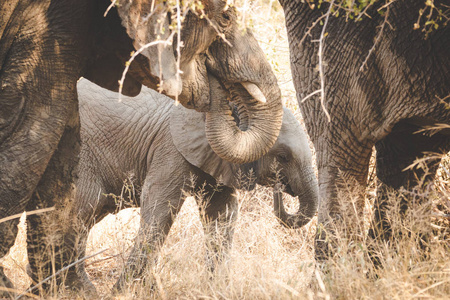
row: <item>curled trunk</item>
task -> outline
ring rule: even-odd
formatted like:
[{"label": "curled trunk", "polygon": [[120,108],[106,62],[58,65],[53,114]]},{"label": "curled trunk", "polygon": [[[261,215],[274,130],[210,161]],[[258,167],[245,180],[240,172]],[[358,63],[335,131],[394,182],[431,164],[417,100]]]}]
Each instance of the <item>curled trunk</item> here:
[{"label": "curled trunk", "polygon": [[[211,103],[211,109],[206,115],[206,135],[209,143],[214,152],[222,158],[231,162],[240,164],[255,161],[268,152],[270,148],[274,145],[278,136],[282,123],[283,110],[277,96],[272,96],[266,103],[262,103],[252,97],[246,97],[246,101],[239,104],[246,107],[245,113],[249,116],[245,130],[241,130],[236,122],[231,110],[228,102],[222,100],[230,97],[227,91],[217,79],[213,75],[209,75]],[[240,89],[239,93],[248,93],[241,85],[241,88],[235,86],[235,89]]]},{"label": "curled trunk", "polygon": [[[188,15],[182,33],[184,44],[181,55],[183,89],[178,99],[183,106],[206,113],[205,128],[208,141],[214,152],[223,159],[230,162],[240,164],[255,161],[268,152],[275,143],[281,127],[283,114],[281,96],[281,92],[272,69],[256,39],[247,28],[246,33],[240,30],[237,21],[236,9],[232,7],[225,9],[225,1],[209,1],[208,11],[216,22],[218,27],[214,28],[210,23],[193,15]],[[230,100],[239,110],[240,120],[235,120],[230,109]],[[218,37],[218,29],[226,38]]]},{"label": "curled trunk", "polygon": [[317,181],[313,180],[306,188],[301,194],[295,193],[300,205],[298,211],[294,214],[290,214],[286,212],[283,202],[283,193],[281,184],[277,184],[273,189],[274,207],[274,212],[281,224],[288,228],[292,228],[294,229],[302,227],[310,222],[310,221],[315,214],[317,209],[318,203],[318,188]]},{"label": "curled trunk", "polygon": [[[209,77],[211,106],[209,112],[206,116],[206,128],[207,138],[213,150],[222,158],[228,161],[241,164],[255,161],[268,152],[276,142],[282,123],[283,113],[281,97],[281,92],[278,86],[276,77],[262,50],[249,29],[244,34],[235,27],[226,33],[227,42],[221,39],[216,40],[208,50],[206,62]],[[241,119],[238,125],[232,114],[227,100],[232,101],[238,108]]]}]

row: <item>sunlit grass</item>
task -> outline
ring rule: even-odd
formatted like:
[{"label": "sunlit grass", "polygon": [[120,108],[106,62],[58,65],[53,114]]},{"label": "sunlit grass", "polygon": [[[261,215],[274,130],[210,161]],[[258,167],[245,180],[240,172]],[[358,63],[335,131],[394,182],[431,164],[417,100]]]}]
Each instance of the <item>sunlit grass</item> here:
[{"label": "sunlit grass", "polygon": [[[405,220],[400,220],[393,214],[392,221],[394,229],[403,235],[389,244],[385,243],[376,244],[375,248],[382,256],[385,266],[381,269],[374,269],[368,255],[369,242],[364,234],[369,225],[376,184],[374,173],[370,171],[369,185],[366,192],[365,215],[359,219],[364,229],[362,234],[336,228],[336,254],[325,264],[316,265],[313,250],[313,242],[316,229],[316,219],[300,230],[290,230],[280,226],[273,213],[271,189],[259,187],[253,192],[239,192],[240,206],[230,261],[219,268],[217,276],[210,279],[205,267],[205,240],[196,202],[189,197],[179,214],[161,251],[157,265],[149,268],[146,275],[147,281],[137,280],[119,299],[137,298],[148,299],[361,299],[400,299],[423,298],[446,299],[450,293],[450,254],[449,219],[437,217],[440,213],[449,211],[450,187],[450,160],[448,155],[443,162],[435,183],[436,192],[428,198],[435,217],[424,214],[419,206],[410,212]],[[102,298],[108,296],[125,263],[139,226],[139,209],[128,209],[117,214],[108,216],[91,231],[87,247],[87,255],[106,249],[107,251],[86,261],[86,270]],[[238,0],[237,5],[240,11],[242,24],[249,26],[257,38],[276,74],[282,91],[283,103],[293,111],[302,124],[289,67],[289,51],[282,10],[276,0]],[[24,290],[32,283],[25,272],[27,261],[25,242],[25,226],[21,223],[18,238],[10,253],[3,261],[5,271],[18,290]],[[417,224],[425,224],[424,233],[433,233],[425,257],[418,245]],[[354,197],[351,190],[339,197],[347,202]],[[73,294],[63,294],[55,297],[61,299],[73,298]]]}]

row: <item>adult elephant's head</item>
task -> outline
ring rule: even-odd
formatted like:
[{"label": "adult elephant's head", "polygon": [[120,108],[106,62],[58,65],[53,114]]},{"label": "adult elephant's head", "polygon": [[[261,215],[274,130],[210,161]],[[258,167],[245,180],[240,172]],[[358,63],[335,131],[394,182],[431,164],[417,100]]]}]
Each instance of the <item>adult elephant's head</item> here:
[{"label": "adult elephant's head", "polygon": [[[206,112],[206,135],[213,150],[223,159],[236,163],[244,163],[254,161],[262,156],[274,145],[281,127],[283,113],[281,99],[281,93],[275,76],[262,50],[250,30],[240,30],[238,26],[236,9],[232,7],[227,7],[226,2],[221,0],[205,0],[205,16],[198,15],[193,12],[188,15],[183,26],[181,39],[185,42],[181,52],[181,62],[183,73],[183,90],[178,99],[186,107]],[[233,101],[238,110],[239,120],[233,117],[230,110],[229,101]]]},{"label": "adult elephant's head", "polygon": [[[263,52],[250,30],[241,31],[237,23],[237,14],[235,8],[227,6],[226,1],[220,0],[202,0],[203,9],[191,9],[184,19],[179,39],[182,41],[180,57],[180,68],[182,72],[182,92],[178,94],[178,88],[165,87],[163,82],[171,82],[165,74],[172,74],[175,64],[175,45],[164,48],[150,47],[135,59],[131,65],[123,85],[123,93],[130,96],[138,95],[142,84],[156,90],[161,91],[178,99],[183,106],[207,113],[206,132],[212,148],[222,159],[237,163],[244,163],[256,160],[267,152],[276,141],[282,122],[282,110],[281,95],[276,78]],[[158,37],[152,33],[162,31],[160,39],[164,38],[163,33],[168,35],[170,31],[167,25],[171,18],[163,6],[158,10],[151,5],[163,5],[166,2],[145,0],[119,0],[120,5],[103,16],[109,2],[105,1],[98,11],[98,25],[93,39],[95,56],[84,77],[106,88],[115,91],[119,89],[118,81],[121,77],[125,65],[131,52]],[[231,116],[228,103],[231,99],[239,109],[240,121]],[[167,24],[160,29],[155,24]],[[163,19],[151,19],[157,16]],[[162,68],[162,75],[157,71]],[[168,57],[165,61],[159,58]]]}]

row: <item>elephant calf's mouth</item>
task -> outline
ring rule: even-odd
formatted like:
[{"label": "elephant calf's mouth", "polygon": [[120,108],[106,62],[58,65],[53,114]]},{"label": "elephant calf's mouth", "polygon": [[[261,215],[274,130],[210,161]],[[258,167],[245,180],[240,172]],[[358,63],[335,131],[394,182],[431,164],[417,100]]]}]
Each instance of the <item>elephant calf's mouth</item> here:
[{"label": "elephant calf's mouth", "polygon": [[280,182],[282,186],[282,192],[286,193],[293,197],[297,197],[299,195],[296,195],[292,189],[292,188],[287,179],[283,176],[280,180]]}]

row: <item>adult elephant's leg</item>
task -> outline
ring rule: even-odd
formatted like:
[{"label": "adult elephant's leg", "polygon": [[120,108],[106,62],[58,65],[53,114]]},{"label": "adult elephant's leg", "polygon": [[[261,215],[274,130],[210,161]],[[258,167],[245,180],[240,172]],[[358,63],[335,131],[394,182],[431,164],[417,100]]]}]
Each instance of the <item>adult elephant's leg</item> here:
[{"label": "adult elephant's leg", "polygon": [[[169,162],[166,166],[164,163],[160,170],[153,170],[151,175],[147,177],[142,188],[141,199],[141,221],[139,231],[136,238],[135,243],[124,269],[113,289],[119,291],[123,290],[128,282],[134,279],[143,276],[146,269],[156,261],[159,250],[162,246],[167,236],[175,218],[181,207],[185,198],[182,191],[185,179],[183,171],[188,167],[182,164],[176,164],[172,166]],[[153,161],[168,162],[173,161],[170,155],[166,155],[164,159],[158,159],[156,155]]]},{"label": "adult elephant's leg", "polygon": [[[51,158],[58,145],[68,119],[70,110],[76,107],[76,98],[70,99],[70,91],[75,97],[75,82],[71,85],[66,82],[53,82],[68,77],[56,71],[52,74],[51,70],[45,70],[44,61],[31,59],[23,51],[31,47],[26,43],[19,43],[11,48],[9,60],[4,63],[0,77],[0,211],[0,219],[23,212],[25,209],[34,210],[38,207],[29,204],[29,200],[44,173]],[[13,243],[17,230],[17,220],[0,223],[0,256],[5,255]],[[50,50],[48,56],[53,57]],[[33,43],[32,39],[26,42]],[[50,80],[50,76],[55,80]]]},{"label": "adult elephant's leg", "polygon": [[[235,189],[225,186],[218,186],[217,182],[209,176],[201,194],[201,198],[196,199],[200,210],[200,215],[206,236],[207,256],[207,267],[212,274],[222,262],[227,259],[228,253],[231,248],[235,224],[238,212],[238,203]],[[199,184],[203,183],[199,180]]]},{"label": "adult elephant's leg", "polygon": [[319,177],[319,191],[318,224],[315,242],[315,255],[317,260],[325,260],[329,258],[335,248],[334,242],[338,239],[333,237],[337,229],[345,227],[347,233],[358,233],[364,230],[358,226],[357,220],[361,222],[364,205],[364,190],[366,183],[369,163],[373,145],[370,141],[360,142],[352,139],[350,135],[340,137],[341,132],[336,132],[323,137],[320,142],[316,144],[316,152]]},{"label": "adult elephant's leg", "polygon": [[[387,210],[393,205],[392,201],[400,198],[392,196],[396,194],[399,195],[399,189],[403,188],[410,191],[417,188],[430,188],[441,159],[436,157],[423,160],[427,167],[404,170],[408,167],[417,159],[425,157],[425,152],[445,153],[450,150],[450,137],[439,134],[430,136],[416,133],[420,128],[409,124],[404,123],[396,125],[390,134],[376,144],[377,156],[377,174],[379,181],[376,200],[374,205],[375,211],[371,229],[369,231],[369,237],[376,240],[389,240],[392,236],[392,229],[389,221],[387,217]],[[401,200],[398,204],[400,216],[403,216],[410,203],[411,197],[408,193],[402,193]],[[375,252],[377,251],[372,251],[372,258],[377,266],[381,263]],[[420,202],[427,199],[419,196],[414,199]],[[422,193],[414,193],[413,194],[419,195]]]},{"label": "adult elephant's leg", "polygon": [[[70,95],[66,97],[65,107],[71,114],[64,131],[61,140],[27,206],[27,210],[38,209],[55,206],[55,212],[50,214],[34,215],[27,218],[27,247],[30,266],[33,279],[38,282],[46,278],[54,272],[69,264],[73,258],[73,247],[69,239],[69,247],[64,247],[63,234],[73,222],[70,218],[70,212],[75,192],[73,181],[76,175],[75,170],[78,160],[80,146],[78,105],[75,91]],[[44,289],[49,286],[49,282],[43,285]]]}]

